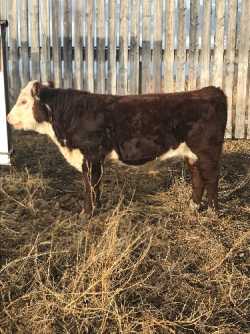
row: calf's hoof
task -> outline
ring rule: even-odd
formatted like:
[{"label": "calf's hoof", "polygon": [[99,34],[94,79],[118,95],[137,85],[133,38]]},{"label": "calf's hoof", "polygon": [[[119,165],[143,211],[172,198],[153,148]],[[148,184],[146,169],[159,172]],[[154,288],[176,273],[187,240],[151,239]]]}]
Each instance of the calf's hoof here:
[{"label": "calf's hoof", "polygon": [[195,203],[192,198],[189,203],[189,209],[192,213],[196,213],[198,212],[200,208],[200,204]]},{"label": "calf's hoof", "polygon": [[93,217],[94,215],[94,208],[83,208],[79,215],[81,217],[79,218],[89,219]]}]

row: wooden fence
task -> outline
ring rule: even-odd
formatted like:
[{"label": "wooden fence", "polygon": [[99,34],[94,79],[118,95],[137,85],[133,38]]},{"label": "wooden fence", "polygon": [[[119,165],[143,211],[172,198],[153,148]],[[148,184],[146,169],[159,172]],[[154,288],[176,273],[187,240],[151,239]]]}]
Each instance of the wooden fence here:
[{"label": "wooden fence", "polygon": [[54,80],[57,86],[82,88],[86,90],[104,93],[122,94],[179,91],[207,86],[211,84],[222,87],[228,97],[228,120],[226,137],[250,138],[250,112],[247,107],[250,103],[249,86],[250,71],[249,67],[250,23],[250,0],[95,0],[0,0],[0,18],[9,20],[8,41],[8,67],[10,92],[13,101],[17,96],[21,86],[25,85],[28,80],[35,79],[46,81],[50,79]]}]

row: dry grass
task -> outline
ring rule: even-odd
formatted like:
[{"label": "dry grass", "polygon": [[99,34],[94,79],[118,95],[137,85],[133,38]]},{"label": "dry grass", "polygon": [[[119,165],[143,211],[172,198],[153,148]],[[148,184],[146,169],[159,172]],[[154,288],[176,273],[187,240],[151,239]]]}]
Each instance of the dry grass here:
[{"label": "dry grass", "polygon": [[107,166],[103,184],[102,197],[103,207],[93,219],[84,222],[78,215],[83,198],[81,176],[65,163],[52,144],[46,145],[48,139],[26,133],[14,135],[16,152],[14,165],[11,169],[1,168],[0,181],[0,259],[1,263],[0,276],[0,333],[145,333],[192,333],[237,334],[249,332],[250,297],[250,209],[249,205],[250,195],[250,143],[245,141],[226,142],[222,165],[220,195],[221,211],[219,217],[206,211],[195,215],[188,212],[188,202],[190,194],[189,175],[182,163],[173,162],[157,166],[155,173],[146,167],[135,169]]}]

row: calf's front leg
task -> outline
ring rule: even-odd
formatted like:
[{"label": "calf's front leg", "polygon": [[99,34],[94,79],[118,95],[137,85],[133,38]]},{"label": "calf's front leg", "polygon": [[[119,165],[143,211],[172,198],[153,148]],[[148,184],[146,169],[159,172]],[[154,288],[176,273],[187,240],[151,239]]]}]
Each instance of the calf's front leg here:
[{"label": "calf's front leg", "polygon": [[100,191],[99,187],[103,172],[103,166],[102,162],[98,161],[92,161],[85,159],[82,166],[83,178],[85,189],[84,208],[83,212],[89,217],[93,216],[94,212],[96,206],[99,206],[100,202]]}]

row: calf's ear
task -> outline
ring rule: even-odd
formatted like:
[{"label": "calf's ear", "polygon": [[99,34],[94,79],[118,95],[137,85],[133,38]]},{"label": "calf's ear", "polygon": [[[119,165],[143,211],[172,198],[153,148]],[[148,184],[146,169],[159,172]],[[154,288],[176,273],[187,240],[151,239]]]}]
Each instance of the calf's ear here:
[{"label": "calf's ear", "polygon": [[43,83],[44,86],[51,88],[55,88],[55,86],[54,81],[50,80],[48,81]]},{"label": "calf's ear", "polygon": [[32,97],[37,98],[39,98],[40,97],[41,83],[37,81],[37,82],[34,83],[32,87],[31,92]]}]

